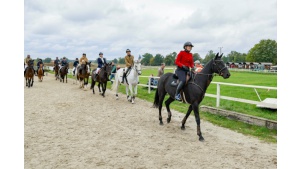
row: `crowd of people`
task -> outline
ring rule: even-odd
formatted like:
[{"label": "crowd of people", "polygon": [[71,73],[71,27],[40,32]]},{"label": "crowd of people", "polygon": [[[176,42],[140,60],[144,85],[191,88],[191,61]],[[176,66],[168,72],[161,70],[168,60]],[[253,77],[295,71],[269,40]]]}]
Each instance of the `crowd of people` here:
[{"label": "crowd of people", "polygon": [[[180,51],[175,60],[176,67],[175,73],[178,77],[179,81],[171,84],[177,87],[176,90],[175,99],[181,101],[180,92],[185,85],[186,81],[187,72],[191,71],[197,73],[201,72],[203,68],[199,60],[193,61],[193,56],[191,51],[194,46],[191,42],[186,42],[183,46],[184,50]],[[125,68],[123,72],[123,76],[121,84],[124,83],[124,79],[129,70],[131,69],[134,64],[134,57],[131,53],[130,49],[127,49],[124,57],[125,61]],[[86,64],[89,71],[88,59],[85,53],[83,53],[81,59],[76,58],[73,64],[73,68],[72,70],[74,76],[75,70],[80,65]],[[101,69],[107,62],[106,58],[103,57],[103,53],[101,51],[97,60],[97,68],[95,72],[96,77]],[[160,77],[164,74],[165,63],[161,63],[161,65],[158,69],[157,78],[154,78],[153,73],[151,76],[151,85],[157,85],[158,79]],[[66,57],[63,57],[61,61],[57,56],[54,62],[54,66],[59,64],[59,69],[68,64]],[[112,69],[111,74],[109,78],[110,82],[114,78],[116,71],[121,68],[118,64],[117,66],[111,61]],[[33,59],[28,54],[24,61],[24,75],[28,66],[28,61]],[[42,59],[38,59],[37,64],[37,68],[44,65]],[[43,77],[44,75],[44,68],[43,70]]]}]

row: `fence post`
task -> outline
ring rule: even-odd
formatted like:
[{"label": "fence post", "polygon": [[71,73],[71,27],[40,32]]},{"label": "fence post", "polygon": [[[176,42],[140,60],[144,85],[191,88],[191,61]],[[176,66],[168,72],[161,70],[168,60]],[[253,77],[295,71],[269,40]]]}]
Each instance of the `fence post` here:
[{"label": "fence post", "polygon": [[152,78],[148,77],[148,92],[150,95],[151,87],[151,79]]},{"label": "fence post", "polygon": [[217,83],[217,94],[216,107],[219,107],[220,103],[220,85],[221,84]]}]

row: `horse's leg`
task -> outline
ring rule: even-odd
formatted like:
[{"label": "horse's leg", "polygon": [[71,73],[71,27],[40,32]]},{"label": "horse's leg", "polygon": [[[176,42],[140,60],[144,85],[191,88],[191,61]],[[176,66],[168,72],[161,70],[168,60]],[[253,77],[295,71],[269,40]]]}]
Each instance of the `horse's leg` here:
[{"label": "horse's leg", "polygon": [[[100,82],[98,82],[98,83],[99,95],[101,93]],[[103,89],[103,88],[102,87],[102,89]]]},{"label": "horse's leg", "polygon": [[169,97],[165,102],[165,103],[167,110],[168,114],[167,123],[170,123],[172,114],[170,110],[170,106],[169,108],[170,104],[175,100],[171,97]]},{"label": "horse's leg", "polygon": [[66,75],[66,84],[67,82],[67,73]]},{"label": "horse's leg", "polygon": [[106,82],[104,82],[100,85],[102,86],[102,92],[103,90],[102,96],[105,97],[106,86]]},{"label": "horse's leg", "polygon": [[30,85],[28,83],[28,78],[26,76],[25,80],[26,82],[26,86]]},{"label": "horse's leg", "polygon": [[185,125],[186,121],[190,114],[193,109],[192,105],[190,105],[186,114],[182,121],[182,124],[181,129],[184,130],[185,130]]},{"label": "horse's leg", "polygon": [[34,75],[31,80],[32,80],[31,85],[32,88],[34,81]]},{"label": "horse's leg", "polygon": [[159,100],[158,105],[159,113],[159,117],[160,125],[163,125],[162,117],[161,113],[163,100],[164,100],[166,93],[163,92],[159,94]]},{"label": "horse's leg", "polygon": [[199,107],[199,103],[196,103],[196,102],[192,104],[193,109],[197,125],[197,134],[199,137],[199,141],[204,141],[204,139],[201,132],[200,125],[200,120],[199,109],[198,105]]}]

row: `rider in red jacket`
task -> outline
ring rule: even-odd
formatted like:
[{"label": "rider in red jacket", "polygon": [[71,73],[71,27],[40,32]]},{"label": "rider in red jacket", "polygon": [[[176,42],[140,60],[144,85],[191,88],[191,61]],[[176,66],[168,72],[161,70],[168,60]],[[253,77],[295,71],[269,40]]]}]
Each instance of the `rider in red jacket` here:
[{"label": "rider in red jacket", "polygon": [[191,48],[194,47],[191,42],[186,42],[183,47],[184,49],[184,51],[180,51],[180,52],[177,56],[175,63],[177,66],[177,68],[175,72],[177,74],[179,81],[178,85],[176,90],[175,99],[181,101],[181,97],[180,92],[181,90],[184,86],[186,82],[186,76],[189,71],[190,68],[194,68],[193,54],[189,52],[193,49]]}]

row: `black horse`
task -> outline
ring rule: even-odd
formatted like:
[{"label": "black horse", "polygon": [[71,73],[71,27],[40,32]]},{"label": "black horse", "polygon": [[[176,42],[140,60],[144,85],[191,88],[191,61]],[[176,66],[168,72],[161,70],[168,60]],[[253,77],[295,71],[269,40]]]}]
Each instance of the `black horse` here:
[{"label": "black horse", "polygon": [[69,66],[68,62],[67,64],[63,66],[60,70],[59,75],[60,73],[60,82],[63,82],[64,84],[64,78],[66,78],[66,84],[67,82],[67,78]]},{"label": "black horse", "polygon": [[95,87],[96,82],[98,82],[99,95],[101,92],[100,85],[100,83],[103,91],[102,96],[105,97],[105,93],[107,84],[107,81],[109,81],[109,76],[111,73],[112,67],[111,63],[108,64],[106,64],[101,68],[100,73],[98,73],[97,78],[95,73],[93,73],[97,70],[95,68],[93,71],[92,76],[92,80],[91,87],[89,88],[93,89],[93,94],[95,94],[94,89],[94,85]]},{"label": "black horse", "polygon": [[[215,72],[221,76],[225,79],[229,78],[230,74],[227,68],[221,58],[223,54],[220,57],[218,52],[213,60],[208,62],[200,73],[191,73],[191,77],[187,82],[184,88],[182,89],[181,94],[183,102],[190,104],[190,105],[186,114],[182,121],[181,129],[184,130],[185,128],[185,123],[191,112],[193,109],[197,125],[197,133],[200,141],[204,141],[200,128],[199,105],[203,99],[206,91],[209,85],[212,80]],[[175,97],[176,87],[171,86],[172,81],[177,80],[173,73],[167,73],[162,75],[158,82],[158,86],[156,92],[154,102],[154,107],[159,108],[159,116],[160,124],[163,125],[161,113],[162,105],[165,96],[167,93],[171,96],[165,101],[165,103],[168,113],[167,123],[170,123],[172,114],[169,105],[173,102]]]}]

